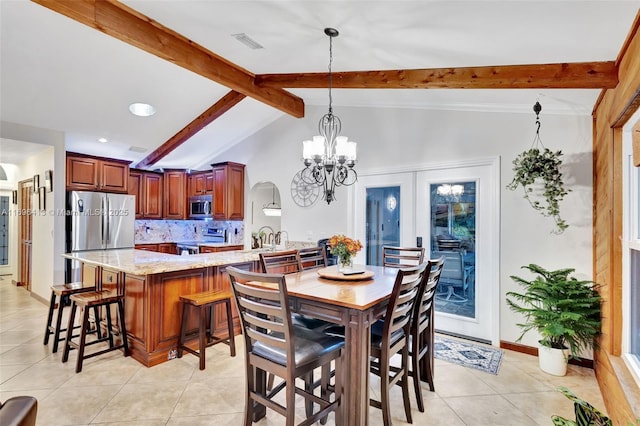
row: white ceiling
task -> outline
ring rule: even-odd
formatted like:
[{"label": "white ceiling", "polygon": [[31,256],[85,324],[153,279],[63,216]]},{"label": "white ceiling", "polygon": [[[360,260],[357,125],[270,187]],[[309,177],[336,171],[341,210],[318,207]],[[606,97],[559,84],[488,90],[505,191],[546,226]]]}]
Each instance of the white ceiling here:
[{"label": "white ceiling", "polygon": [[[311,1],[124,0],[127,5],[253,73],[325,72],[328,64],[328,40],[322,29],[328,26],[337,28],[341,35],[334,40],[334,71],[478,66],[615,60],[640,6],[640,0],[612,0],[590,1],[569,0],[437,1]],[[66,150],[139,161],[229,92],[227,88],[27,0],[1,0],[0,5],[0,120],[66,132]],[[409,90],[334,89],[334,106],[360,106],[531,112],[532,104],[539,98],[545,113],[590,114],[600,90]],[[153,167],[203,168],[213,157],[284,114],[248,97]],[[327,105],[327,89],[296,89],[290,91],[303,98],[306,105]],[[157,114],[147,118],[132,117],[127,108],[131,102],[149,102],[157,108]],[[266,48],[253,51],[230,36],[244,32]],[[0,140],[0,150],[15,150],[15,146]],[[101,136],[110,140],[107,144],[96,142]],[[130,151],[131,147],[144,148],[144,153]]]}]

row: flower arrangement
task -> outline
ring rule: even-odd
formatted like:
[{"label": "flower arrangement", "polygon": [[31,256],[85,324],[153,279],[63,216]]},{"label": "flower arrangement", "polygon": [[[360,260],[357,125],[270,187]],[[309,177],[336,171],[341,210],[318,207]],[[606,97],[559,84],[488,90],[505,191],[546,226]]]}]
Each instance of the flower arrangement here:
[{"label": "flower arrangement", "polygon": [[331,253],[339,258],[339,263],[342,265],[350,265],[352,256],[356,255],[362,248],[362,245],[360,241],[349,238],[343,235],[335,235],[330,238],[328,243]]}]

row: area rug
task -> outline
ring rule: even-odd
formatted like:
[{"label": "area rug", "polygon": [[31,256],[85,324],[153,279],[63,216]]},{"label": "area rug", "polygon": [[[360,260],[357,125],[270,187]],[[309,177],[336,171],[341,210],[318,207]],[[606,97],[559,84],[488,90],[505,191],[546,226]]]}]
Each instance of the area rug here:
[{"label": "area rug", "polygon": [[493,348],[441,337],[435,335],[434,350],[434,357],[445,361],[450,362],[496,375],[498,374],[499,369],[503,356],[503,351]]}]

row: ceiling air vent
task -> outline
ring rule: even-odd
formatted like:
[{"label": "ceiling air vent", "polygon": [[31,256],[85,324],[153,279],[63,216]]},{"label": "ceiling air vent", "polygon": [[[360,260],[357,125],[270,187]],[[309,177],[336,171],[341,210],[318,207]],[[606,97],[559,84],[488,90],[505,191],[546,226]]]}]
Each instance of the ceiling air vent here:
[{"label": "ceiling air vent", "polygon": [[134,146],[131,146],[129,149],[129,151],[141,153],[146,152],[147,150],[146,148]]},{"label": "ceiling air vent", "polygon": [[254,50],[259,49],[263,49],[264,47],[260,44],[248,36],[244,33],[239,33],[237,34],[232,34],[231,36],[248,47]]}]

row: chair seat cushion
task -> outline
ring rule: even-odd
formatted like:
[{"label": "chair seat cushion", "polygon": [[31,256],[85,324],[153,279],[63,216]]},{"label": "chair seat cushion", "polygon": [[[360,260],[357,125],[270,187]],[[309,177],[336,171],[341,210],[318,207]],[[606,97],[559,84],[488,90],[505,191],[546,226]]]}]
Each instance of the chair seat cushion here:
[{"label": "chair seat cushion", "polygon": [[[371,343],[372,347],[380,347],[382,342],[384,322],[384,320],[377,320],[371,327]],[[345,333],[344,326],[333,325],[325,329],[323,333],[333,336],[342,337],[344,338]],[[404,330],[400,329],[393,332],[390,341],[392,346],[397,340],[403,336],[403,331]]]},{"label": "chair seat cushion", "polygon": [[[336,336],[331,336],[321,332],[298,326],[294,326],[293,329],[295,345],[295,362],[297,367],[316,361],[319,357],[340,349],[344,346],[344,339]],[[253,346],[253,353],[281,365],[286,365],[286,351],[280,348],[271,346],[256,342]],[[273,333],[273,335],[281,338],[283,337],[281,333]]]},{"label": "chair seat cushion", "polygon": [[293,313],[292,316],[292,322],[294,326],[298,326],[316,330],[321,330],[328,327],[332,325],[332,323],[318,319],[306,316],[301,314]]}]

